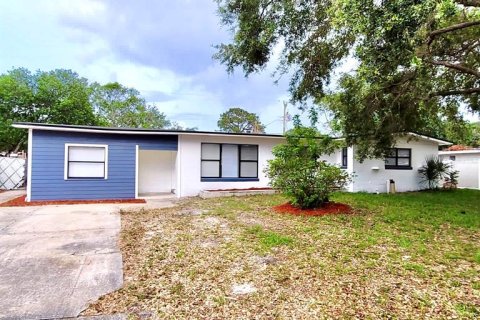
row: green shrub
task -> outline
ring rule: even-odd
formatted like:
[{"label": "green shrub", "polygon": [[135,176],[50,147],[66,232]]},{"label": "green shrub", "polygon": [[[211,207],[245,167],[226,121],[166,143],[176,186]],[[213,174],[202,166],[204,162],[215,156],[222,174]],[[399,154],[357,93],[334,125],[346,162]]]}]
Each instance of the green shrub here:
[{"label": "green shrub", "polygon": [[290,198],[293,205],[298,206],[303,209],[320,207],[329,200],[329,195],[336,189],[343,188],[350,180],[349,175],[337,166],[329,164],[319,159],[322,154],[329,154],[340,147],[337,142],[328,137],[320,135],[315,128],[297,127],[286,134],[286,144],[276,146],[273,150],[274,159],[269,161],[268,167],[265,171],[270,180],[271,186],[283,192],[286,196]]},{"label": "green shrub", "polygon": [[457,184],[458,186],[459,171],[455,170],[451,170],[446,174],[445,181],[449,183],[451,186],[452,187],[456,188]]}]

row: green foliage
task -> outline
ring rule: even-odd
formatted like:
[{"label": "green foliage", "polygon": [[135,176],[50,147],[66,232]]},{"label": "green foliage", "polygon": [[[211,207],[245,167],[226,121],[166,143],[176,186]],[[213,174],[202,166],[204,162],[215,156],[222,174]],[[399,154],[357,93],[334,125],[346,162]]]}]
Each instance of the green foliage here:
[{"label": "green foliage", "polygon": [[[459,107],[465,105],[470,111],[480,112],[480,5],[479,1],[453,0],[398,0],[394,1],[354,0],[319,1],[217,0],[222,23],[230,27],[234,34],[232,43],[219,45],[216,56],[231,72],[237,67],[242,67],[246,75],[263,70],[272,57],[275,47],[282,46],[277,73],[291,75],[290,87],[293,101],[303,105],[312,100],[317,104],[332,111],[335,123],[349,144],[357,144],[360,158],[383,155],[388,148],[394,145],[395,135],[413,131],[431,134],[430,126],[432,121],[461,121]],[[338,74],[337,66],[353,60],[357,62],[355,70]],[[330,81],[340,79],[338,85],[332,86]]]},{"label": "green foliage", "polygon": [[447,172],[445,179],[445,181],[450,183],[452,186],[456,187],[458,184],[459,171],[455,170],[449,170],[451,171]]},{"label": "green foliage", "polygon": [[218,126],[222,131],[234,133],[265,133],[265,126],[261,124],[258,115],[249,112],[243,109],[239,108],[231,108],[220,115],[220,118],[217,123]]},{"label": "green foliage", "polygon": [[480,147],[480,122],[475,122],[477,123],[468,123],[467,125],[466,132],[462,137],[462,138],[455,142],[459,144],[462,144],[474,147]]},{"label": "green foliage", "polygon": [[272,231],[267,231],[263,229],[261,225],[255,225],[246,229],[248,234],[255,235],[259,240],[260,247],[261,251],[268,252],[274,247],[285,245],[289,245],[293,243],[293,238],[288,236],[282,235]]},{"label": "green foliage", "polygon": [[59,69],[48,72],[38,71],[34,74],[25,69],[19,68],[10,71],[0,76],[0,150],[9,152],[18,150],[26,147],[27,133],[23,130],[12,128],[11,124],[17,121],[70,124],[94,125],[99,123],[89,103],[89,98],[91,90],[87,80],[70,70]]},{"label": "green foliage", "polygon": [[344,187],[349,182],[349,175],[338,167],[329,164],[319,159],[321,155],[327,153],[331,153],[338,148],[338,144],[330,138],[319,134],[315,128],[296,127],[286,134],[286,144],[282,144],[274,147],[273,151],[274,159],[269,161],[268,167],[265,172],[270,179],[272,187],[279,189],[291,200],[292,204],[301,207],[302,209],[319,207],[329,200],[329,196],[333,190]]},{"label": "green foliage", "polygon": [[26,69],[19,68],[0,75],[0,151],[13,152],[26,148],[27,138],[27,132],[24,130],[12,128],[12,122],[30,122],[79,125],[96,125],[122,127],[163,128],[171,125],[164,115],[154,106],[148,105],[137,90],[125,87],[117,83],[110,83],[105,85],[89,84],[88,80],[69,70],[57,69],[49,72],[39,71],[33,73]]},{"label": "green foliage", "polygon": [[422,178],[422,182],[426,182],[428,186],[428,189],[437,189],[439,181],[443,178],[447,176],[451,167],[451,165],[447,163],[442,161],[443,160],[436,156],[428,156],[425,161],[426,163],[419,169],[419,173]]},{"label": "green foliage", "polygon": [[169,128],[170,130],[185,131],[198,131],[198,127],[184,127],[177,122],[173,121],[170,125]]},{"label": "green foliage", "polygon": [[166,118],[165,114],[161,112],[154,106],[148,105],[143,97],[141,97],[139,91],[133,88],[128,88],[116,82],[103,85],[96,83],[92,84],[93,92],[91,99],[92,104],[102,123],[107,126],[116,127],[149,128],[163,128],[167,127],[171,124]]}]

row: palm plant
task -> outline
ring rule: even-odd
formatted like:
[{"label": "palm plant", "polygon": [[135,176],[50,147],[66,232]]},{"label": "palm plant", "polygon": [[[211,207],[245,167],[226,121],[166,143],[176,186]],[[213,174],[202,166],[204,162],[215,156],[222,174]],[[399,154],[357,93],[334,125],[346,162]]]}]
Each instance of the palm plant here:
[{"label": "palm plant", "polygon": [[450,188],[457,188],[459,175],[459,171],[455,170],[451,170],[446,174],[445,181],[448,183]]},{"label": "palm plant", "polygon": [[451,165],[442,161],[438,156],[428,156],[425,161],[426,161],[425,165],[424,165],[419,169],[419,173],[422,178],[422,182],[426,182],[428,185],[428,189],[432,190],[438,188],[438,182],[448,174],[451,167]]}]

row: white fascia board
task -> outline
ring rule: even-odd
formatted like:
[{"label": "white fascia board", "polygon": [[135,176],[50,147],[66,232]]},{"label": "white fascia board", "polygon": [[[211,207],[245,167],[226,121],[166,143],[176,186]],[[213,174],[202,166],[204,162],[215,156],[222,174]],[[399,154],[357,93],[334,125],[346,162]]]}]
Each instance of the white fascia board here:
[{"label": "white fascia board", "polygon": [[[434,142],[440,145],[452,145],[453,143],[443,140],[430,137],[414,133],[409,132],[408,135],[409,135],[422,139]],[[335,138],[332,140],[341,141],[345,140],[345,138],[343,137],[337,137],[339,138]]]},{"label": "white fascia board", "polygon": [[447,141],[430,137],[415,133],[410,132],[410,133],[407,134],[418,138],[420,138],[429,141],[431,141],[436,143],[439,145],[451,145],[454,143]]},{"label": "white fascia board", "polygon": [[50,127],[32,125],[20,124],[13,124],[12,126],[16,128],[37,130],[54,131],[69,132],[92,133],[114,134],[133,135],[182,135],[205,136],[214,136],[231,137],[254,138],[286,139],[282,136],[261,135],[237,134],[208,133],[198,132],[170,132],[140,131],[136,131],[112,130],[108,129],[104,130],[92,128],[72,128],[60,127],[48,126]]},{"label": "white fascia board", "polygon": [[439,155],[447,155],[464,154],[472,154],[479,153],[480,155],[480,149],[474,149],[472,150],[467,150],[449,151],[439,151]]}]

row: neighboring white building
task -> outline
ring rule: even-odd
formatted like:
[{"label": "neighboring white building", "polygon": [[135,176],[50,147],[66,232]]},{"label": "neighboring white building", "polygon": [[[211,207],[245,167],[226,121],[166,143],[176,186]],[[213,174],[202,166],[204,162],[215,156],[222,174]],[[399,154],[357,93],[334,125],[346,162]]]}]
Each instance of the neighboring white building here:
[{"label": "neighboring white building", "polygon": [[356,152],[356,146],[344,148],[328,156],[323,156],[322,159],[339,165],[353,175],[352,182],[348,185],[347,190],[353,192],[385,193],[388,189],[388,185],[391,180],[395,181],[396,190],[400,192],[420,190],[425,188],[421,180],[418,169],[425,164],[425,159],[429,156],[434,156],[438,155],[439,146],[444,145],[450,145],[450,142],[422,135],[412,133],[407,137],[399,138],[395,147],[392,151],[391,156],[386,159],[367,159],[362,162],[358,161],[355,156]]},{"label": "neighboring white building", "polygon": [[443,151],[439,152],[439,156],[446,162],[448,162],[452,165],[452,169],[459,171],[458,187],[463,188],[480,189],[480,149],[471,149],[473,150],[449,151]]}]

